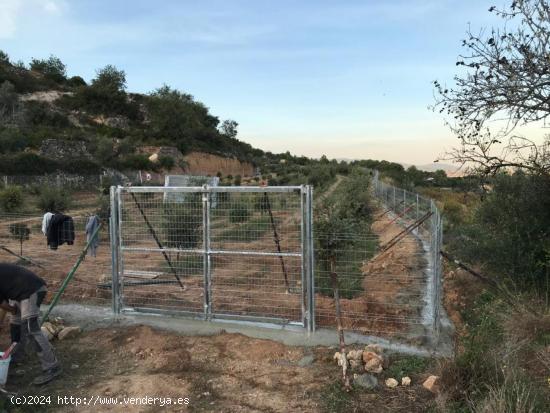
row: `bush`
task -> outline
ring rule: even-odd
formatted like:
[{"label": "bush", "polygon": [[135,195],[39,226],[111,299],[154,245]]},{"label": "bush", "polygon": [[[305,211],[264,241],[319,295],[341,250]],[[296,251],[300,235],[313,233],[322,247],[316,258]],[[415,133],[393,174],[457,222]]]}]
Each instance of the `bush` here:
[{"label": "bush", "polygon": [[46,78],[58,83],[65,81],[66,71],[66,65],[58,58],[52,55],[47,59],[32,59],[30,65],[31,70],[38,72],[44,75]]},{"label": "bush", "polygon": [[72,203],[72,198],[70,194],[63,189],[52,187],[44,187],[40,192],[38,200],[37,205],[42,212],[61,212],[65,211],[71,207]]},{"label": "bush", "polygon": [[248,221],[251,215],[251,213],[249,209],[244,205],[240,204],[236,204],[230,209],[229,214],[229,219],[231,223],[239,223]]},{"label": "bush", "polygon": [[123,169],[138,170],[150,170],[154,169],[154,165],[149,159],[147,155],[141,154],[133,154],[126,156],[123,160],[119,162],[119,166]]},{"label": "bush", "polygon": [[550,243],[550,213],[550,177],[532,176],[521,173],[510,175],[504,174],[496,177],[492,183],[493,189],[474,212],[471,222],[463,226],[451,240],[450,250],[456,250],[464,261],[484,265],[486,273],[499,277],[511,283],[513,288],[532,291],[542,296],[550,296],[548,286],[550,282],[550,253],[548,247]]},{"label": "bush", "polygon": [[234,179],[234,185],[236,186],[240,186],[241,184],[241,180],[242,180],[240,175],[236,175]]},{"label": "bush", "polygon": [[20,187],[15,186],[11,186],[6,188],[0,192],[0,204],[5,212],[13,212],[18,210],[22,207],[24,199],[23,198],[23,193]]},{"label": "bush", "polygon": [[158,160],[160,167],[166,170],[170,170],[171,169],[175,166],[175,159],[169,156],[160,156]]},{"label": "bush", "polygon": [[202,238],[202,207],[199,198],[200,194],[189,194],[184,203],[166,203],[164,207],[164,214],[163,229],[165,240],[164,245],[171,248],[190,249],[197,247]]}]

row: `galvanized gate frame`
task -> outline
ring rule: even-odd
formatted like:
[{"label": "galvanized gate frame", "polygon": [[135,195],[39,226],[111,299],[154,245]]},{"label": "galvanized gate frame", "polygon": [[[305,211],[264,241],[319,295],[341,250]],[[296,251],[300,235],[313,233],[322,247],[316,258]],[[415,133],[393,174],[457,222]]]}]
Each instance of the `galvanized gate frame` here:
[{"label": "galvanized gate frame", "polygon": [[[194,251],[203,254],[204,298],[204,311],[202,315],[196,314],[188,314],[205,320],[232,319],[239,321],[283,323],[299,326],[310,332],[315,331],[314,264],[313,227],[313,190],[311,186],[282,186],[262,187],[258,186],[214,187],[206,185],[200,187],[110,187],[110,233],[112,257],[112,307],[115,315],[124,312],[142,311],[146,312],[151,309],[130,308],[125,306],[124,299],[123,277],[124,269],[123,252],[125,248],[122,243],[122,209],[121,194],[125,192],[130,193],[166,193],[173,192],[202,193],[203,244],[200,250]],[[212,309],[212,256],[224,254],[248,255],[263,256],[286,256],[301,257],[301,309],[302,317],[301,321],[286,322],[278,319],[253,316],[218,314]],[[300,251],[296,253],[288,252],[234,251],[212,250],[210,244],[210,201],[211,194],[224,192],[235,193],[300,193],[301,221],[301,240]],[[187,315],[183,311],[177,315]]]}]

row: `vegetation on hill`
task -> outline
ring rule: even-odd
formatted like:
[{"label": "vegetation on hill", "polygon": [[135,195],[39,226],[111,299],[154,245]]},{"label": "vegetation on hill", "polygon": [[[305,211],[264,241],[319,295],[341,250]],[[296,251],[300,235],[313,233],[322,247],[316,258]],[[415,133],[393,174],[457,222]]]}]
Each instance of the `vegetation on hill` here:
[{"label": "vegetation on hill", "polygon": [[[46,59],[32,59],[28,67],[21,62],[12,63],[5,52],[0,52],[0,154],[11,157],[24,151],[36,153],[45,139],[75,140],[84,141],[92,153],[95,169],[110,167],[121,169],[152,169],[153,165],[147,162],[143,155],[137,155],[134,150],[140,146],[176,146],[183,154],[196,150],[249,161],[253,161],[264,153],[236,139],[237,123],[231,120],[222,122],[202,103],[196,100],[189,94],[164,86],[147,95],[135,94],[127,92],[125,72],[111,65],[99,69],[89,85],[79,76],[68,78],[65,64],[54,55]],[[30,174],[26,166],[18,163],[4,166],[3,161],[0,165],[0,172],[7,174]],[[47,159],[38,160],[31,173],[44,173],[51,171],[52,165]],[[55,168],[71,172],[71,166],[59,161]],[[40,91],[50,95],[41,97],[29,95]],[[169,166],[171,162],[167,161],[162,166]]]}]

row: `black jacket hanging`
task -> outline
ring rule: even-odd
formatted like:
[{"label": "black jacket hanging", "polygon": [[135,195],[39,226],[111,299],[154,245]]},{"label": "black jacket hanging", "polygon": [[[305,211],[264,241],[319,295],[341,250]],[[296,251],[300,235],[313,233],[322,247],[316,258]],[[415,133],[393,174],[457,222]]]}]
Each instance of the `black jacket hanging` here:
[{"label": "black jacket hanging", "polygon": [[47,231],[47,242],[50,249],[57,249],[59,245],[66,243],[73,246],[75,237],[74,224],[73,219],[69,216],[58,213],[57,212],[51,219]]}]

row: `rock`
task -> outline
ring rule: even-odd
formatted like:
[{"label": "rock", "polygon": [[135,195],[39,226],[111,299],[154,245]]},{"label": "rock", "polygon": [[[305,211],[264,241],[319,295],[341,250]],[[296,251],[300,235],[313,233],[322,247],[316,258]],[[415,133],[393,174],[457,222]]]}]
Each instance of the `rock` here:
[{"label": "rock", "polygon": [[313,363],[315,359],[314,355],[310,355],[312,354],[302,357],[297,363],[297,365],[300,367],[305,367],[310,365],[313,364]]},{"label": "rock", "polygon": [[354,384],[366,389],[373,389],[377,387],[378,385],[378,379],[374,376],[370,374],[354,374]]},{"label": "rock", "polygon": [[440,383],[440,379],[439,376],[431,375],[424,381],[423,386],[425,388],[431,392],[435,394],[439,392]]},{"label": "rock", "polygon": [[358,369],[363,367],[362,361],[360,360],[350,359],[349,361],[351,368],[353,368]]},{"label": "rock", "polygon": [[387,378],[389,379],[386,379],[385,383],[388,388],[394,388],[398,386],[398,381],[396,379],[392,378]]},{"label": "rock", "polygon": [[50,331],[49,329],[44,326],[42,326],[41,329],[43,333],[47,338],[50,342],[54,337],[54,336]]},{"label": "rock", "polygon": [[376,344],[370,344],[365,347],[365,351],[368,352],[372,352],[376,353],[380,355],[383,353],[383,350],[380,345]]},{"label": "rock", "polygon": [[364,351],[362,356],[365,363],[365,369],[367,372],[380,373],[383,369],[383,360],[382,356],[374,352],[370,351]]},{"label": "rock", "polygon": [[365,365],[365,371],[370,372],[377,374],[379,374],[383,371],[383,367],[379,364],[377,363],[373,360]]},{"label": "rock", "polygon": [[363,351],[361,350],[351,350],[347,355],[348,360],[355,360],[359,361],[362,359]]},{"label": "rock", "polygon": [[411,382],[411,381],[410,377],[406,376],[404,377],[402,377],[401,382],[402,386],[410,386]]},{"label": "rock", "polygon": [[58,334],[58,336],[59,340],[63,340],[69,338],[77,336],[81,331],[80,327],[76,326],[69,326],[71,327],[66,327],[61,330]]},{"label": "rock", "polygon": [[333,358],[338,361],[338,366],[343,366],[344,362],[344,355],[339,352],[336,352]]},{"label": "rock", "polygon": [[60,330],[59,328],[50,322],[44,322],[41,328],[44,333],[48,338],[50,340],[54,338],[58,333]]}]

